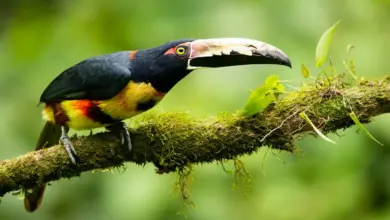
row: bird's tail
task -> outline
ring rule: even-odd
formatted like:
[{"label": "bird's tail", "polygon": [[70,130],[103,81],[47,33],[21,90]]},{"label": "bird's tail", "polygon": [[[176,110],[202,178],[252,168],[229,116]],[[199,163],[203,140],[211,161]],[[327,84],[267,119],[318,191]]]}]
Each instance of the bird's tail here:
[{"label": "bird's tail", "polygon": [[[46,147],[50,147],[59,143],[59,141],[61,134],[61,126],[54,124],[55,123],[46,122],[41,132],[40,136],[36,145],[36,149],[34,150],[38,150]],[[37,186],[32,189],[26,190],[28,189],[23,189],[25,195],[24,202],[25,209],[29,212],[32,212],[36,210],[40,205],[41,204],[44,193],[46,186],[46,184],[42,184]]]}]

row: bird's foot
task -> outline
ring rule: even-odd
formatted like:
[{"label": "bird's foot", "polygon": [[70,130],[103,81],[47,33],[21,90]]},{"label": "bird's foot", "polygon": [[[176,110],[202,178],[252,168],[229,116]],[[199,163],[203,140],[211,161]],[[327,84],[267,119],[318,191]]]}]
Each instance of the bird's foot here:
[{"label": "bird's foot", "polygon": [[67,136],[67,131],[65,127],[62,127],[62,133],[60,139],[60,143],[61,141],[64,146],[66,151],[72,163],[72,164],[76,165],[80,160],[79,156],[77,154],[71,141],[70,140],[68,134]]},{"label": "bird's foot", "polygon": [[120,133],[121,137],[121,145],[126,148],[126,149],[128,153],[131,152],[132,148],[132,146],[130,134],[124,122],[119,122],[114,124],[113,124],[106,127],[108,130],[113,131],[117,131]]}]

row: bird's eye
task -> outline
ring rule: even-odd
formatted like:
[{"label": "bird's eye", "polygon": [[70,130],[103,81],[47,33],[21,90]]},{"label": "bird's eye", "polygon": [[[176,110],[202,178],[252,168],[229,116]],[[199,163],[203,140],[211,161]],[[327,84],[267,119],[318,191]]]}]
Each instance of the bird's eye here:
[{"label": "bird's eye", "polygon": [[177,47],[176,50],[176,54],[182,56],[186,54],[187,52],[187,48],[186,47],[180,46],[181,47]]}]

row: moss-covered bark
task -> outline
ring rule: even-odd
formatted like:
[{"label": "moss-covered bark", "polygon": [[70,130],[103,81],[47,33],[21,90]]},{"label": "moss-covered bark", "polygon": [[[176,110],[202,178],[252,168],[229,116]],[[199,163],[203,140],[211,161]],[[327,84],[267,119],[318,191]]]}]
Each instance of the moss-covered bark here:
[{"label": "moss-covered bark", "polygon": [[348,114],[353,110],[362,123],[368,123],[372,117],[390,112],[390,87],[388,77],[385,80],[361,83],[353,87],[343,88],[343,84],[320,87],[316,86],[303,88],[298,92],[292,93],[268,108],[262,114],[251,117],[244,117],[237,114],[226,115],[200,120],[196,120],[185,114],[173,113],[162,113],[148,114],[137,122],[135,128],[130,129],[134,148],[130,155],[126,155],[120,146],[119,136],[111,133],[101,133],[86,137],[73,137],[72,140],[81,159],[79,166],[72,166],[62,146],[55,146],[35,152],[31,152],[16,158],[0,162],[0,197],[8,192],[60,179],[78,176],[82,172],[95,169],[119,166],[128,161],[140,164],[151,162],[157,165],[163,171],[170,172],[190,164],[206,163],[226,159],[231,159],[241,155],[254,153],[262,146],[266,145],[270,147],[293,152],[295,140],[313,132],[312,127],[305,122],[298,114],[304,111],[315,125],[325,133],[334,132],[339,129],[350,127],[353,123]]}]

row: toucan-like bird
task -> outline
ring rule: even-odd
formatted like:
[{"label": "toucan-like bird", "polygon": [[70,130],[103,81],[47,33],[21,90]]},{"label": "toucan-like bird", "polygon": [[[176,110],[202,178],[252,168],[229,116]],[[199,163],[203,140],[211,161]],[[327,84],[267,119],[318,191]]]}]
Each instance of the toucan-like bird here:
[{"label": "toucan-like bird", "polygon": [[[80,160],[67,134],[69,129],[82,130],[105,127],[109,130],[118,132],[121,136],[122,143],[129,153],[132,148],[131,139],[128,131],[122,121],[152,108],[159,101],[181,80],[195,69],[206,67],[210,68],[254,64],[273,64],[291,67],[291,63],[288,57],[279,49],[269,44],[255,40],[242,38],[217,38],[213,39],[184,39],[172,41],[157,47],[142,50],[124,51],[89,58],[65,70],[52,81],[40,96],[40,103],[46,103],[42,113],[46,122],[36,146],[36,150],[62,143],[66,150],[72,163],[76,164]],[[31,190],[25,190],[24,204],[27,211],[32,212],[38,208],[42,201],[45,185],[40,185]]]}]

